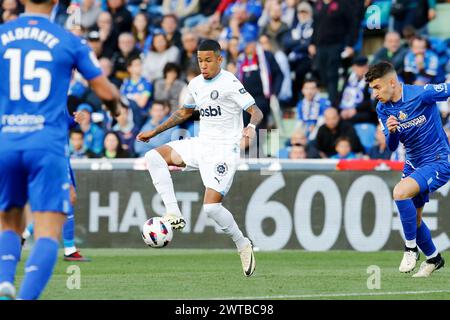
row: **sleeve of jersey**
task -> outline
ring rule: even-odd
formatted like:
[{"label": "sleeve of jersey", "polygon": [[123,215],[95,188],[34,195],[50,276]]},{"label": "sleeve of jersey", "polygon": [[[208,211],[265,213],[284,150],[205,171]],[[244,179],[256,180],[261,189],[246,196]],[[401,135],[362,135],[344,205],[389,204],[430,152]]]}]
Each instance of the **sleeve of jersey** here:
[{"label": "sleeve of jersey", "polygon": [[434,85],[428,84],[423,87],[422,98],[423,101],[427,103],[433,103],[439,101],[446,101],[450,96],[450,86],[449,88],[450,83],[442,83],[440,84],[436,84]]},{"label": "sleeve of jersey", "polygon": [[231,89],[231,96],[237,105],[241,107],[243,110],[247,110],[251,106],[256,104],[254,99],[251,94],[250,95],[239,81],[237,82],[233,82],[233,85]]},{"label": "sleeve of jersey", "polygon": [[399,134],[397,133],[392,134],[388,132],[386,121],[387,123],[387,117],[384,113],[379,110],[379,107],[377,107],[377,112],[380,125],[386,138],[386,143],[390,151],[394,151],[397,149],[399,142]]},{"label": "sleeve of jersey", "polygon": [[94,53],[88,46],[85,41],[80,39],[76,39],[75,42],[76,46],[75,61],[75,65],[77,69],[83,76],[87,80],[91,80],[101,75],[102,73],[101,68],[100,70],[100,65]]},{"label": "sleeve of jersey", "polygon": [[195,109],[196,108],[196,104],[192,94],[190,88],[188,88],[186,96],[184,100],[183,106],[184,108],[188,108]]}]

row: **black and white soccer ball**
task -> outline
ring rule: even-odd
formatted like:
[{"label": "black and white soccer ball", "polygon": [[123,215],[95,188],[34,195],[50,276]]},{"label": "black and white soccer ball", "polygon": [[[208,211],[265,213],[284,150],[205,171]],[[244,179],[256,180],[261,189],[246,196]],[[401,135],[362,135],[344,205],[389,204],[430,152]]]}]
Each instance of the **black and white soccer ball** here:
[{"label": "black and white soccer ball", "polygon": [[167,246],[173,238],[173,231],[171,225],[161,217],[153,217],[146,221],[143,226],[142,231],[142,237],[145,243],[149,246],[155,248],[161,248]]}]

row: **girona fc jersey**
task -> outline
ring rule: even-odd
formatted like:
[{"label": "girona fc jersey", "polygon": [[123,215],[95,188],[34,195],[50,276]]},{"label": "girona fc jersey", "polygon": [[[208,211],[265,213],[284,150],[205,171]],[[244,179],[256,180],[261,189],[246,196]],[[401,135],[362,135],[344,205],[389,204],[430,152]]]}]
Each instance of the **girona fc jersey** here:
[{"label": "girona fc jersey", "polygon": [[77,68],[88,81],[102,74],[97,60],[85,41],[50,21],[48,16],[36,14],[23,14],[18,19],[0,26],[0,72],[2,79],[2,84],[0,88],[0,151],[17,151],[39,149],[64,155],[67,147],[67,121],[65,112],[67,107],[67,94],[73,68]]},{"label": "girona fc jersey", "polygon": [[436,101],[445,101],[450,95],[450,88],[448,84],[444,83],[435,85],[428,84],[424,86],[407,85],[403,85],[403,91],[402,98],[396,102],[378,103],[377,108],[377,113],[385,135],[389,135],[386,123],[387,119],[392,115],[396,117],[400,123],[398,127],[400,141],[404,144],[406,151],[406,160],[410,162],[414,167],[419,167],[431,162],[448,159],[450,163],[450,149],[448,140],[444,131]]},{"label": "girona fc jersey", "polygon": [[200,123],[199,136],[202,141],[207,142],[215,142],[225,144],[235,144],[239,142],[242,136],[243,124],[242,111],[255,104],[255,100],[245,89],[240,81],[231,73],[222,69],[217,76],[212,79],[207,80],[200,75],[191,80],[188,86],[188,93],[184,103],[184,107],[198,109],[200,113]]}]

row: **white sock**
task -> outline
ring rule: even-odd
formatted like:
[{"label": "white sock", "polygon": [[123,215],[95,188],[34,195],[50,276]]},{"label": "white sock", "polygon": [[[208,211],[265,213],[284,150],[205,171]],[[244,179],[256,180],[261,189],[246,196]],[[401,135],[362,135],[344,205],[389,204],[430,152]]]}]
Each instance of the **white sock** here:
[{"label": "white sock", "polygon": [[227,209],[223,207],[221,203],[215,203],[213,204],[204,204],[203,209],[207,215],[215,221],[227,235],[231,236],[231,237],[239,251],[246,247],[250,243],[249,239],[244,237],[243,234],[239,228],[232,215]]},{"label": "white sock", "polygon": [[439,252],[437,251],[439,250],[435,250],[435,252],[429,256],[426,256],[427,261],[429,259],[431,259],[437,256]]},{"label": "white sock", "polygon": [[27,239],[29,238],[31,234],[29,230],[27,229],[29,228],[25,228],[24,232],[22,234],[22,238]]},{"label": "white sock", "polygon": [[418,245],[416,243],[416,239],[412,239],[414,240],[407,240],[405,241],[406,247],[410,248],[414,248]]},{"label": "white sock", "polygon": [[145,158],[147,163],[147,167],[152,179],[154,185],[157,191],[161,197],[164,204],[166,208],[166,213],[174,214],[180,216],[182,215],[177,202],[175,195],[173,184],[167,163],[162,157],[156,150],[151,150],[145,154]]},{"label": "white sock", "polygon": [[67,256],[68,256],[76,252],[77,252],[77,250],[75,246],[71,247],[65,247],[64,249],[66,257]]}]

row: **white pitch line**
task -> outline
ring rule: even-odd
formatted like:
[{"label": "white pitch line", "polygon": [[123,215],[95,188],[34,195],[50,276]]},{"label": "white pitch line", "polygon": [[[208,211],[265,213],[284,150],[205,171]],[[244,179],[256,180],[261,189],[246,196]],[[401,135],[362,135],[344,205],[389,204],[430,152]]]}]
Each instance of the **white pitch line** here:
[{"label": "white pitch line", "polygon": [[281,295],[265,296],[243,297],[228,297],[212,298],[212,300],[247,300],[270,299],[278,299],[301,298],[312,298],[341,297],[364,296],[371,296],[394,295],[410,295],[421,294],[444,293],[450,293],[450,290],[433,290],[429,291],[410,291],[388,292],[354,293],[346,293],[324,294],[316,294],[294,295]]}]

